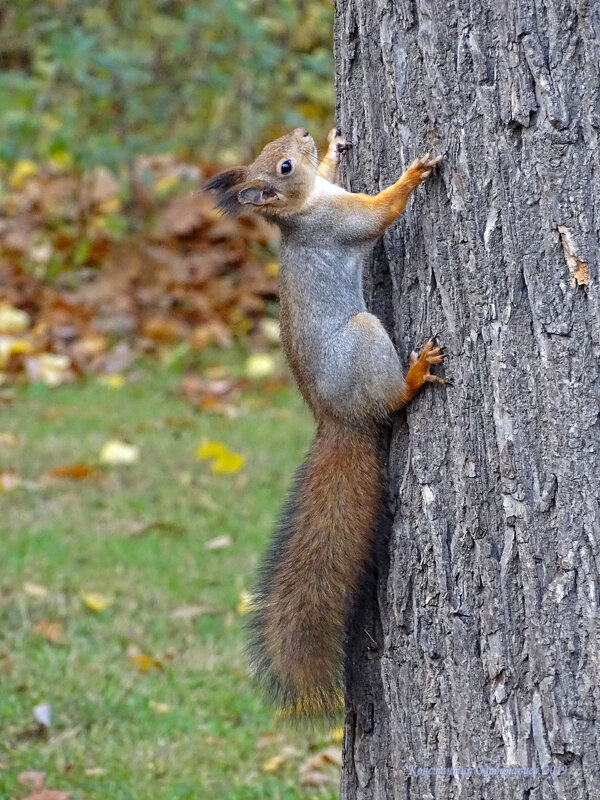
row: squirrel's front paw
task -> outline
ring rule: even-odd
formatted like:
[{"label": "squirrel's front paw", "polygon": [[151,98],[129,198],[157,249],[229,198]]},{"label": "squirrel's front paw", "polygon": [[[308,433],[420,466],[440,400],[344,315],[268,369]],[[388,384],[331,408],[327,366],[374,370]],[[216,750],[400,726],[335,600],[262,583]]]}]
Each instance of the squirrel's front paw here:
[{"label": "squirrel's front paw", "polygon": [[339,161],[340,154],[348,150],[351,146],[342,135],[341,128],[336,126],[335,128],[331,129],[327,137],[329,143],[328,154],[337,164]]},{"label": "squirrel's front paw", "polygon": [[410,356],[410,367],[406,377],[406,383],[412,393],[417,392],[426,382],[433,382],[441,384],[448,383],[444,379],[438,376],[430,374],[430,369],[432,365],[442,363],[444,358],[441,347],[434,347],[433,339],[430,339],[424,347],[420,355],[413,351]]},{"label": "squirrel's front paw", "polygon": [[417,173],[419,182],[424,181],[431,173],[432,168],[442,159],[442,155],[432,158],[428,152],[423,157],[412,162],[409,168]]}]

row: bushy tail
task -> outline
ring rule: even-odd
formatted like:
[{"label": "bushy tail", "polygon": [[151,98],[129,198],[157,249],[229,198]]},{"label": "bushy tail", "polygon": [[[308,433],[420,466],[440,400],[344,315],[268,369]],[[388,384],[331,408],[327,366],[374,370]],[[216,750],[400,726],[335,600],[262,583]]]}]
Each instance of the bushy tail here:
[{"label": "bushy tail", "polygon": [[254,673],[263,681],[276,702],[285,711],[300,715],[317,715],[333,713],[342,707],[344,643],[349,604],[360,583],[371,553],[381,494],[381,466],[377,431],[365,432],[327,420],[319,426],[311,451],[297,473],[292,491],[282,515],[263,565],[250,619],[250,654]]}]

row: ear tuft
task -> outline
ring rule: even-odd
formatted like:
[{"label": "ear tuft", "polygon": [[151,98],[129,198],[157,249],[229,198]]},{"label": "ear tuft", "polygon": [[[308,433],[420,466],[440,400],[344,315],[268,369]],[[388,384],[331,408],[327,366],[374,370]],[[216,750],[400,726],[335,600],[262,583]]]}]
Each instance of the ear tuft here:
[{"label": "ear tuft", "polygon": [[242,183],[245,179],[246,175],[246,167],[236,167],[217,174],[204,183],[202,187],[202,191],[213,190],[222,191],[227,190],[238,184]]},{"label": "ear tuft", "polygon": [[236,216],[243,210],[237,197],[239,186],[245,180],[247,171],[246,167],[236,167],[217,174],[203,184],[201,191],[214,191],[217,193],[215,206],[221,211],[231,216]]}]

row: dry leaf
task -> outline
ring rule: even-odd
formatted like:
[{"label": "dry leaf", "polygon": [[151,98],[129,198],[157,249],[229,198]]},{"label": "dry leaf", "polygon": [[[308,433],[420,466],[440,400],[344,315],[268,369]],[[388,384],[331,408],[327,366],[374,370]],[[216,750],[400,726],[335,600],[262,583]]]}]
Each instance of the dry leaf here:
[{"label": "dry leaf", "polygon": [[311,756],[303,763],[302,768],[308,770],[321,770],[325,768],[329,765],[333,765],[341,767],[342,763],[342,759],[341,748],[330,746]]},{"label": "dry leaf", "polygon": [[46,618],[41,618],[35,625],[33,630],[38,634],[42,636],[53,644],[65,644],[65,637],[62,625],[59,621],[53,621]]},{"label": "dry leaf", "polygon": [[199,616],[209,615],[213,615],[219,612],[207,606],[196,605],[198,606],[186,606],[175,609],[171,612],[170,616],[172,619],[188,621],[192,620]]},{"label": "dry leaf", "polygon": [[0,304],[0,333],[5,334],[17,334],[26,330],[29,326],[31,321],[28,313],[22,310],[8,305]]},{"label": "dry leaf", "polygon": [[46,780],[46,773],[42,771],[37,771],[29,770],[19,773],[18,778],[18,782],[22,785],[32,790],[40,790],[44,788]]},{"label": "dry leaf", "polygon": [[100,462],[105,464],[114,465],[129,465],[139,461],[139,447],[119,440],[109,440],[103,446],[100,452]]},{"label": "dry leaf", "polygon": [[274,373],[276,366],[274,358],[270,354],[264,353],[258,353],[252,355],[247,358],[245,368],[245,373],[249,378],[258,379],[268,377]]},{"label": "dry leaf", "polygon": [[331,731],[329,736],[329,740],[335,743],[342,743],[344,735],[344,726],[340,726],[335,728]]},{"label": "dry leaf", "polygon": [[149,700],[148,704],[149,708],[159,714],[164,714],[168,713],[172,710],[172,706],[168,703],[151,700]]},{"label": "dry leaf", "polygon": [[98,378],[98,382],[103,385],[111,389],[116,390],[123,388],[125,384],[125,379],[123,375],[119,373],[109,373],[111,374],[100,375]]},{"label": "dry leaf", "polygon": [[18,161],[11,172],[8,181],[12,189],[20,189],[28,179],[36,175],[38,171],[38,167],[33,161],[24,159]]},{"label": "dry leaf", "polygon": [[49,590],[45,587],[36,583],[28,582],[23,583],[23,590],[28,596],[40,599],[46,598],[49,594]]},{"label": "dry leaf", "polygon": [[0,434],[0,448],[4,448],[13,447],[18,444],[18,437],[14,433],[7,431],[2,431]]},{"label": "dry leaf", "polygon": [[33,356],[26,358],[25,363],[27,374],[31,381],[39,381],[51,387],[56,387],[71,379],[72,375],[70,370],[71,362],[68,356],[60,354],[43,353],[37,356]]},{"label": "dry leaf", "polygon": [[22,484],[22,480],[18,474],[13,470],[7,469],[0,472],[0,491],[8,492],[18,488]]},{"label": "dry leaf", "polygon": [[51,728],[51,709],[50,705],[46,704],[39,704],[34,707],[33,712],[35,720],[41,725],[47,728]]},{"label": "dry leaf", "polygon": [[302,786],[317,787],[322,787],[327,785],[333,781],[331,776],[322,772],[311,771],[302,773],[301,784]]},{"label": "dry leaf", "polygon": [[154,669],[162,670],[163,666],[162,662],[149,655],[139,652],[129,652],[128,657],[129,661],[137,667],[140,672],[146,673]]},{"label": "dry leaf", "polygon": [[279,754],[274,756],[266,762],[262,766],[263,771],[272,773],[276,772],[281,765],[287,760],[283,755]]},{"label": "dry leaf", "polygon": [[113,601],[104,595],[97,593],[82,593],[81,598],[85,606],[90,610],[96,613],[102,612],[112,605]]},{"label": "dry leaf", "polygon": [[54,790],[45,788],[32,794],[22,800],[70,800],[71,796],[69,793],[59,790]]},{"label": "dry leaf", "polygon": [[253,598],[251,594],[246,591],[240,592],[238,603],[236,609],[237,613],[241,615],[245,615],[251,611],[253,607]]},{"label": "dry leaf", "polygon": [[94,467],[80,463],[75,463],[70,465],[63,465],[52,468],[47,474],[49,478],[56,479],[62,479],[66,478],[76,480],[82,480],[93,476],[97,477],[99,473]]},{"label": "dry leaf", "polygon": [[222,535],[206,542],[204,547],[209,550],[213,550],[224,549],[230,546],[232,542],[231,537],[227,535]]}]

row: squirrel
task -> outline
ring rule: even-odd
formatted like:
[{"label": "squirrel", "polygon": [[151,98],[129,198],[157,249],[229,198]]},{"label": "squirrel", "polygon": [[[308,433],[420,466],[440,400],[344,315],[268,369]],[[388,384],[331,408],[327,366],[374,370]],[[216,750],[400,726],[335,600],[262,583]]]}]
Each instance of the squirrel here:
[{"label": "squirrel", "polygon": [[280,322],[282,347],[301,393],[315,417],[317,430],[310,452],[299,469],[266,556],[252,600],[249,625],[251,666],[282,711],[297,715],[317,716],[333,714],[342,707],[346,628],[352,599],[356,596],[370,559],[382,495],[382,429],[392,413],[407,404],[425,383],[445,384],[444,379],[430,373],[430,367],[443,361],[442,350],[429,339],[419,356],[413,351],[406,376],[394,346],[379,319],[367,311],[362,290],[362,267],[374,244],[405,207],[411,192],[428,177],[441,156],[417,158],[393,185],[374,195],[347,192],[335,183],[341,154],[349,147],[338,127],[330,131],[328,152],[319,164],[315,142],[306,129],[298,128],[265,146],[251,166],[233,168],[212,177],[202,188],[216,192],[216,207],[233,216],[248,208],[277,225],[281,230],[280,283]]}]

